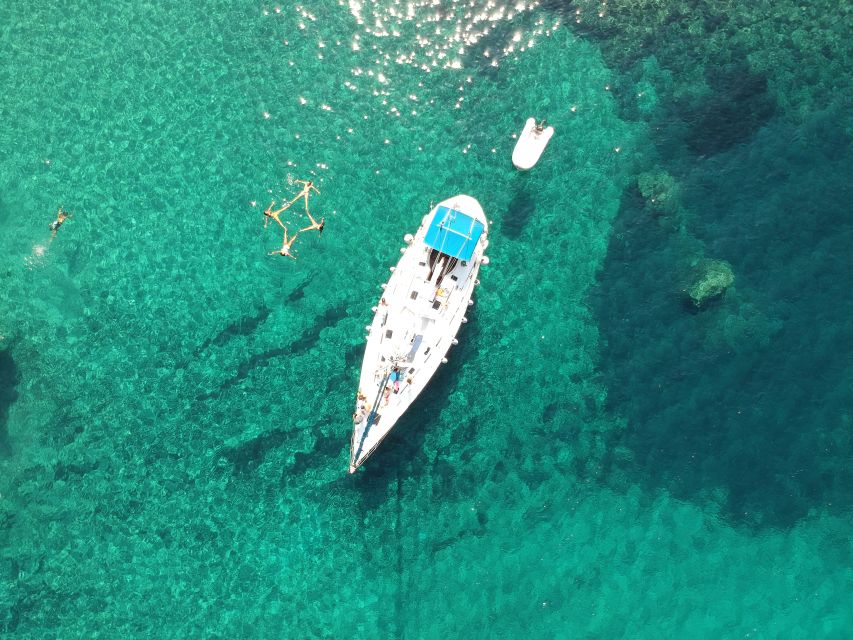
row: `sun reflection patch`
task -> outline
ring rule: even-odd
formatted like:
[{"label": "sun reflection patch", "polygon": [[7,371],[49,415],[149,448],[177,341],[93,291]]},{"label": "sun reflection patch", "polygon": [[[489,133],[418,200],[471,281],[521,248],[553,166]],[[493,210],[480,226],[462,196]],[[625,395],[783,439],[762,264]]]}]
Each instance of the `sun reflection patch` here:
[{"label": "sun reflection patch", "polygon": [[498,60],[504,56],[534,47],[541,37],[548,37],[559,25],[559,21],[546,25],[543,18],[537,19],[533,25],[514,30],[504,37],[505,41],[492,40],[491,47],[475,50],[481,40],[491,33],[498,33],[504,22],[515,20],[522,14],[530,13],[540,6],[540,0],[520,0],[504,3],[493,0],[475,0],[443,2],[439,0],[393,1],[389,3],[358,0],[341,0],[340,4],[347,7],[359,26],[363,26],[363,33],[355,36],[351,46],[355,51],[363,47],[365,37],[376,40],[371,48],[398,65],[412,66],[428,73],[434,68],[459,69],[463,67],[463,60],[472,54],[492,59],[492,66],[498,66]]}]

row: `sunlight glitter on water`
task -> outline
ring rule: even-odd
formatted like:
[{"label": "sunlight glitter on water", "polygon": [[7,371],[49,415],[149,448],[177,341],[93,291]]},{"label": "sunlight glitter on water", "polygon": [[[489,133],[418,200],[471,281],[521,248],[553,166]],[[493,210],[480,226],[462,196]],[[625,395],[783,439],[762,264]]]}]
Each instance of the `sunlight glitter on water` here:
[{"label": "sunlight glitter on water", "polygon": [[[459,69],[463,67],[463,60],[482,39],[494,31],[501,23],[516,20],[521,14],[528,13],[539,7],[539,2],[517,2],[513,4],[500,4],[492,0],[485,2],[452,2],[443,7],[435,0],[406,3],[403,9],[399,0],[389,6],[373,1],[349,0],[338,4],[347,7],[359,26],[363,27],[365,35],[378,39],[395,38],[415,43],[414,49],[402,46],[392,53],[386,53],[380,45],[372,45],[374,50],[401,65],[415,66],[427,74],[438,68]],[[532,48],[541,36],[547,37],[560,26],[558,20],[547,28],[540,18],[529,32],[516,30],[498,50],[484,50],[481,55],[492,58],[492,66],[498,66],[496,58]],[[363,44],[356,34],[352,49],[358,50]]]}]

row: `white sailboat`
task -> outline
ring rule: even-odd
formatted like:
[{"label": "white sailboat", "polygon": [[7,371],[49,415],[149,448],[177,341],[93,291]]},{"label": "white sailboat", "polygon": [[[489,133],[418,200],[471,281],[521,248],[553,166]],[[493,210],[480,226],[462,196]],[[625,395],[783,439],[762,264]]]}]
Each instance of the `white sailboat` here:
[{"label": "white sailboat", "polygon": [[372,454],[400,417],[423,390],[445,358],[450,346],[457,343],[456,335],[472,302],[471,298],[480,266],[489,263],[485,253],[488,226],[484,211],[475,198],[465,195],[459,195],[441,202],[426,215],[415,235],[407,234],[405,238],[408,246],[401,249],[402,255],[388,282],[382,285],[384,291],[372,322],[367,328],[369,332],[361,373],[354,415],[349,472],[353,473]]}]

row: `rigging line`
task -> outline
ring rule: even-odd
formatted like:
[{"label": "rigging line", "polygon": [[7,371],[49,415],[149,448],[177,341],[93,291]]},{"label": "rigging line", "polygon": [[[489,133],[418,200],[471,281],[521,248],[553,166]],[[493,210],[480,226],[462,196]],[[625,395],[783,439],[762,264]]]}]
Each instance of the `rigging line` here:
[{"label": "rigging line", "polygon": [[361,440],[353,458],[353,463],[357,463],[365,440],[372,424],[373,419],[376,417],[381,396],[384,391],[391,374],[391,370],[389,367],[388,372],[380,385],[374,404],[366,420],[365,428],[362,434]]},{"label": "rigging line", "polygon": [[443,254],[447,255],[444,250],[447,240],[449,233],[448,229],[444,226],[451,214],[453,210],[452,209],[448,209],[439,225],[439,229],[443,232],[441,246],[439,250]]}]

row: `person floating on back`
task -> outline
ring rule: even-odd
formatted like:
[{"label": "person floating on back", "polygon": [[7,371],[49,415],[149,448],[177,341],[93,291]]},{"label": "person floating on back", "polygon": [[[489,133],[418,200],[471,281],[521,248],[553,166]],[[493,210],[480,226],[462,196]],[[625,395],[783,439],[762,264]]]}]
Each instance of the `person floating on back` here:
[{"label": "person floating on back", "polygon": [[289,202],[285,206],[283,210],[288,208],[304,197],[306,213],[309,213],[308,204],[309,197],[311,194],[311,190],[315,191],[319,196],[320,192],[314,185],[312,181],[296,180],[296,183],[303,185],[299,193]]},{"label": "person floating on back", "polygon": [[279,217],[282,212],[286,210],[287,206],[285,206],[278,210],[274,212],[272,209],[276,201],[272,201],[266,210],[263,212],[265,217],[264,223],[264,227],[266,230],[269,220],[270,219],[274,219],[286,232],[286,229]]},{"label": "person floating on back", "polygon": [[317,230],[321,236],[324,229],[325,221],[324,217],[321,217],[319,224],[306,209],[306,213],[311,221],[311,225],[299,230],[300,234],[302,232],[313,230]]},{"label": "person floating on back", "polygon": [[71,217],[73,213],[64,211],[62,206],[60,206],[57,212],[57,218],[49,224],[49,227],[52,232],[52,239],[56,236],[58,230],[67,218]]},{"label": "person floating on back", "polygon": [[291,247],[297,238],[299,234],[299,232],[293,235],[293,237],[288,240],[288,232],[285,226],[284,231],[283,243],[281,249],[267,253],[270,255],[278,254],[284,256],[290,257],[296,260],[296,258],[291,251]]}]

